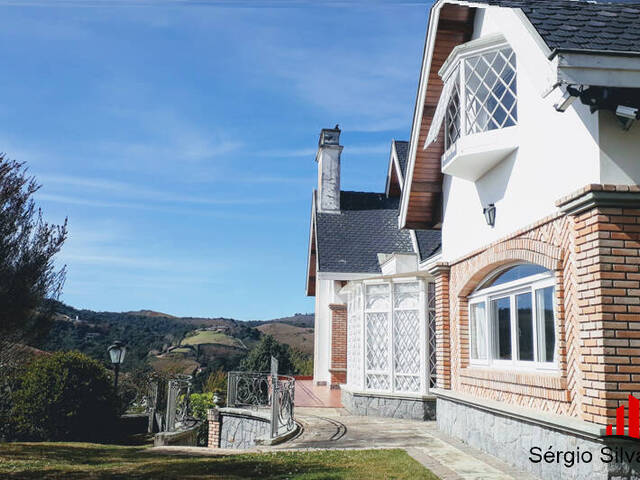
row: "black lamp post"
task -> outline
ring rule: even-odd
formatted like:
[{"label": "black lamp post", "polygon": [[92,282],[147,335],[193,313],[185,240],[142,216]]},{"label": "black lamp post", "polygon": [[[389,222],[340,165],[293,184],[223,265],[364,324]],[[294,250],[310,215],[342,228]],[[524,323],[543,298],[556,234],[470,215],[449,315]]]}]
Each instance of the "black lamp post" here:
[{"label": "black lamp post", "polygon": [[119,341],[117,341],[107,349],[110,356],[111,361],[114,366],[115,373],[114,382],[114,388],[117,389],[120,366],[123,362],[125,357],[126,351],[126,347],[124,343]]},{"label": "black lamp post", "polygon": [[495,225],[496,208],[494,204],[492,203],[483,209],[483,213],[485,217],[487,224],[492,227]]}]

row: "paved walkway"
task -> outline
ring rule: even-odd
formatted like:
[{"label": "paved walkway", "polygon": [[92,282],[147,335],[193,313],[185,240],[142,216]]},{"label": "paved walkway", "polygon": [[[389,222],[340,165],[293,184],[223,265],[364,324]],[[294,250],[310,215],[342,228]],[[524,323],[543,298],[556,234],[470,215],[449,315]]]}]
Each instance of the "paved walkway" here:
[{"label": "paved walkway", "polygon": [[225,455],[254,452],[295,451],[321,449],[378,449],[401,448],[443,480],[537,480],[535,477],[515,469],[494,457],[481,452],[440,432],[434,422],[426,422],[386,418],[353,416],[342,408],[312,407],[302,407],[296,406],[296,419],[301,428],[297,436],[280,445],[269,447],[260,447],[250,450],[206,449],[199,447],[157,447],[149,450],[168,454]]},{"label": "paved walkway", "polygon": [[434,422],[426,422],[385,418],[352,416],[345,409],[318,408],[296,408],[296,417],[302,428],[297,437],[279,446],[272,447],[268,450],[353,449],[401,448],[443,480],[534,480],[535,477],[514,469],[492,456],[485,454],[441,433]]},{"label": "paved walkway", "polygon": [[330,408],[338,408],[342,407],[340,393],[340,389],[331,389],[326,386],[318,386],[314,385],[312,380],[296,380],[295,387],[295,407],[314,407],[321,408],[325,407]]}]

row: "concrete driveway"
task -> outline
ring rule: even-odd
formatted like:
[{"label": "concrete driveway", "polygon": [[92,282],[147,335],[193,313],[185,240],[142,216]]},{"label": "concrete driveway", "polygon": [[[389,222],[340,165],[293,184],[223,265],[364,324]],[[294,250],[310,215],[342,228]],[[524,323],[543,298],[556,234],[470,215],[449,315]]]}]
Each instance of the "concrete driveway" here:
[{"label": "concrete driveway", "polygon": [[314,408],[296,407],[296,418],[302,427],[300,433],[294,438],[279,446],[269,447],[269,451],[278,450],[345,449],[359,449],[402,448],[443,480],[535,480],[535,477],[512,468],[495,458],[485,454],[441,433],[434,422],[428,422],[372,417],[353,416],[341,408]]}]

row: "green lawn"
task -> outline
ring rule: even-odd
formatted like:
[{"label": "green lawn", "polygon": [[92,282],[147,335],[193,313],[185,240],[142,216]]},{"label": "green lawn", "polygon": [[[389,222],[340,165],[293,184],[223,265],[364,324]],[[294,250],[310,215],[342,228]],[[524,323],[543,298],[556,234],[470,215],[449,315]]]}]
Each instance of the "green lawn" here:
[{"label": "green lawn", "polygon": [[0,479],[55,479],[74,480],[83,479],[172,480],[221,479],[230,480],[258,478],[262,480],[283,479],[357,479],[362,480],[385,479],[411,479],[438,480],[435,476],[401,450],[392,450],[289,452],[237,455],[220,457],[161,455],[140,447],[128,447],[79,443],[18,443],[14,444],[0,444]]},{"label": "green lawn", "polygon": [[242,348],[245,346],[239,340],[224,333],[211,331],[199,331],[194,335],[185,337],[182,341],[181,345],[215,344],[219,344]]}]

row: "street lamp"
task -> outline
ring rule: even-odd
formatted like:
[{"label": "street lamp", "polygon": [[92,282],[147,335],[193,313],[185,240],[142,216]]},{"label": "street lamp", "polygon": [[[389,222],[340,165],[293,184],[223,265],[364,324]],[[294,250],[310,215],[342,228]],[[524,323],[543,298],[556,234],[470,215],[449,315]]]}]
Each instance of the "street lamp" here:
[{"label": "street lamp", "polygon": [[124,343],[119,341],[117,341],[107,349],[110,356],[111,361],[114,366],[115,372],[114,384],[114,388],[117,389],[120,366],[123,362],[125,357],[126,351],[126,347]]}]

